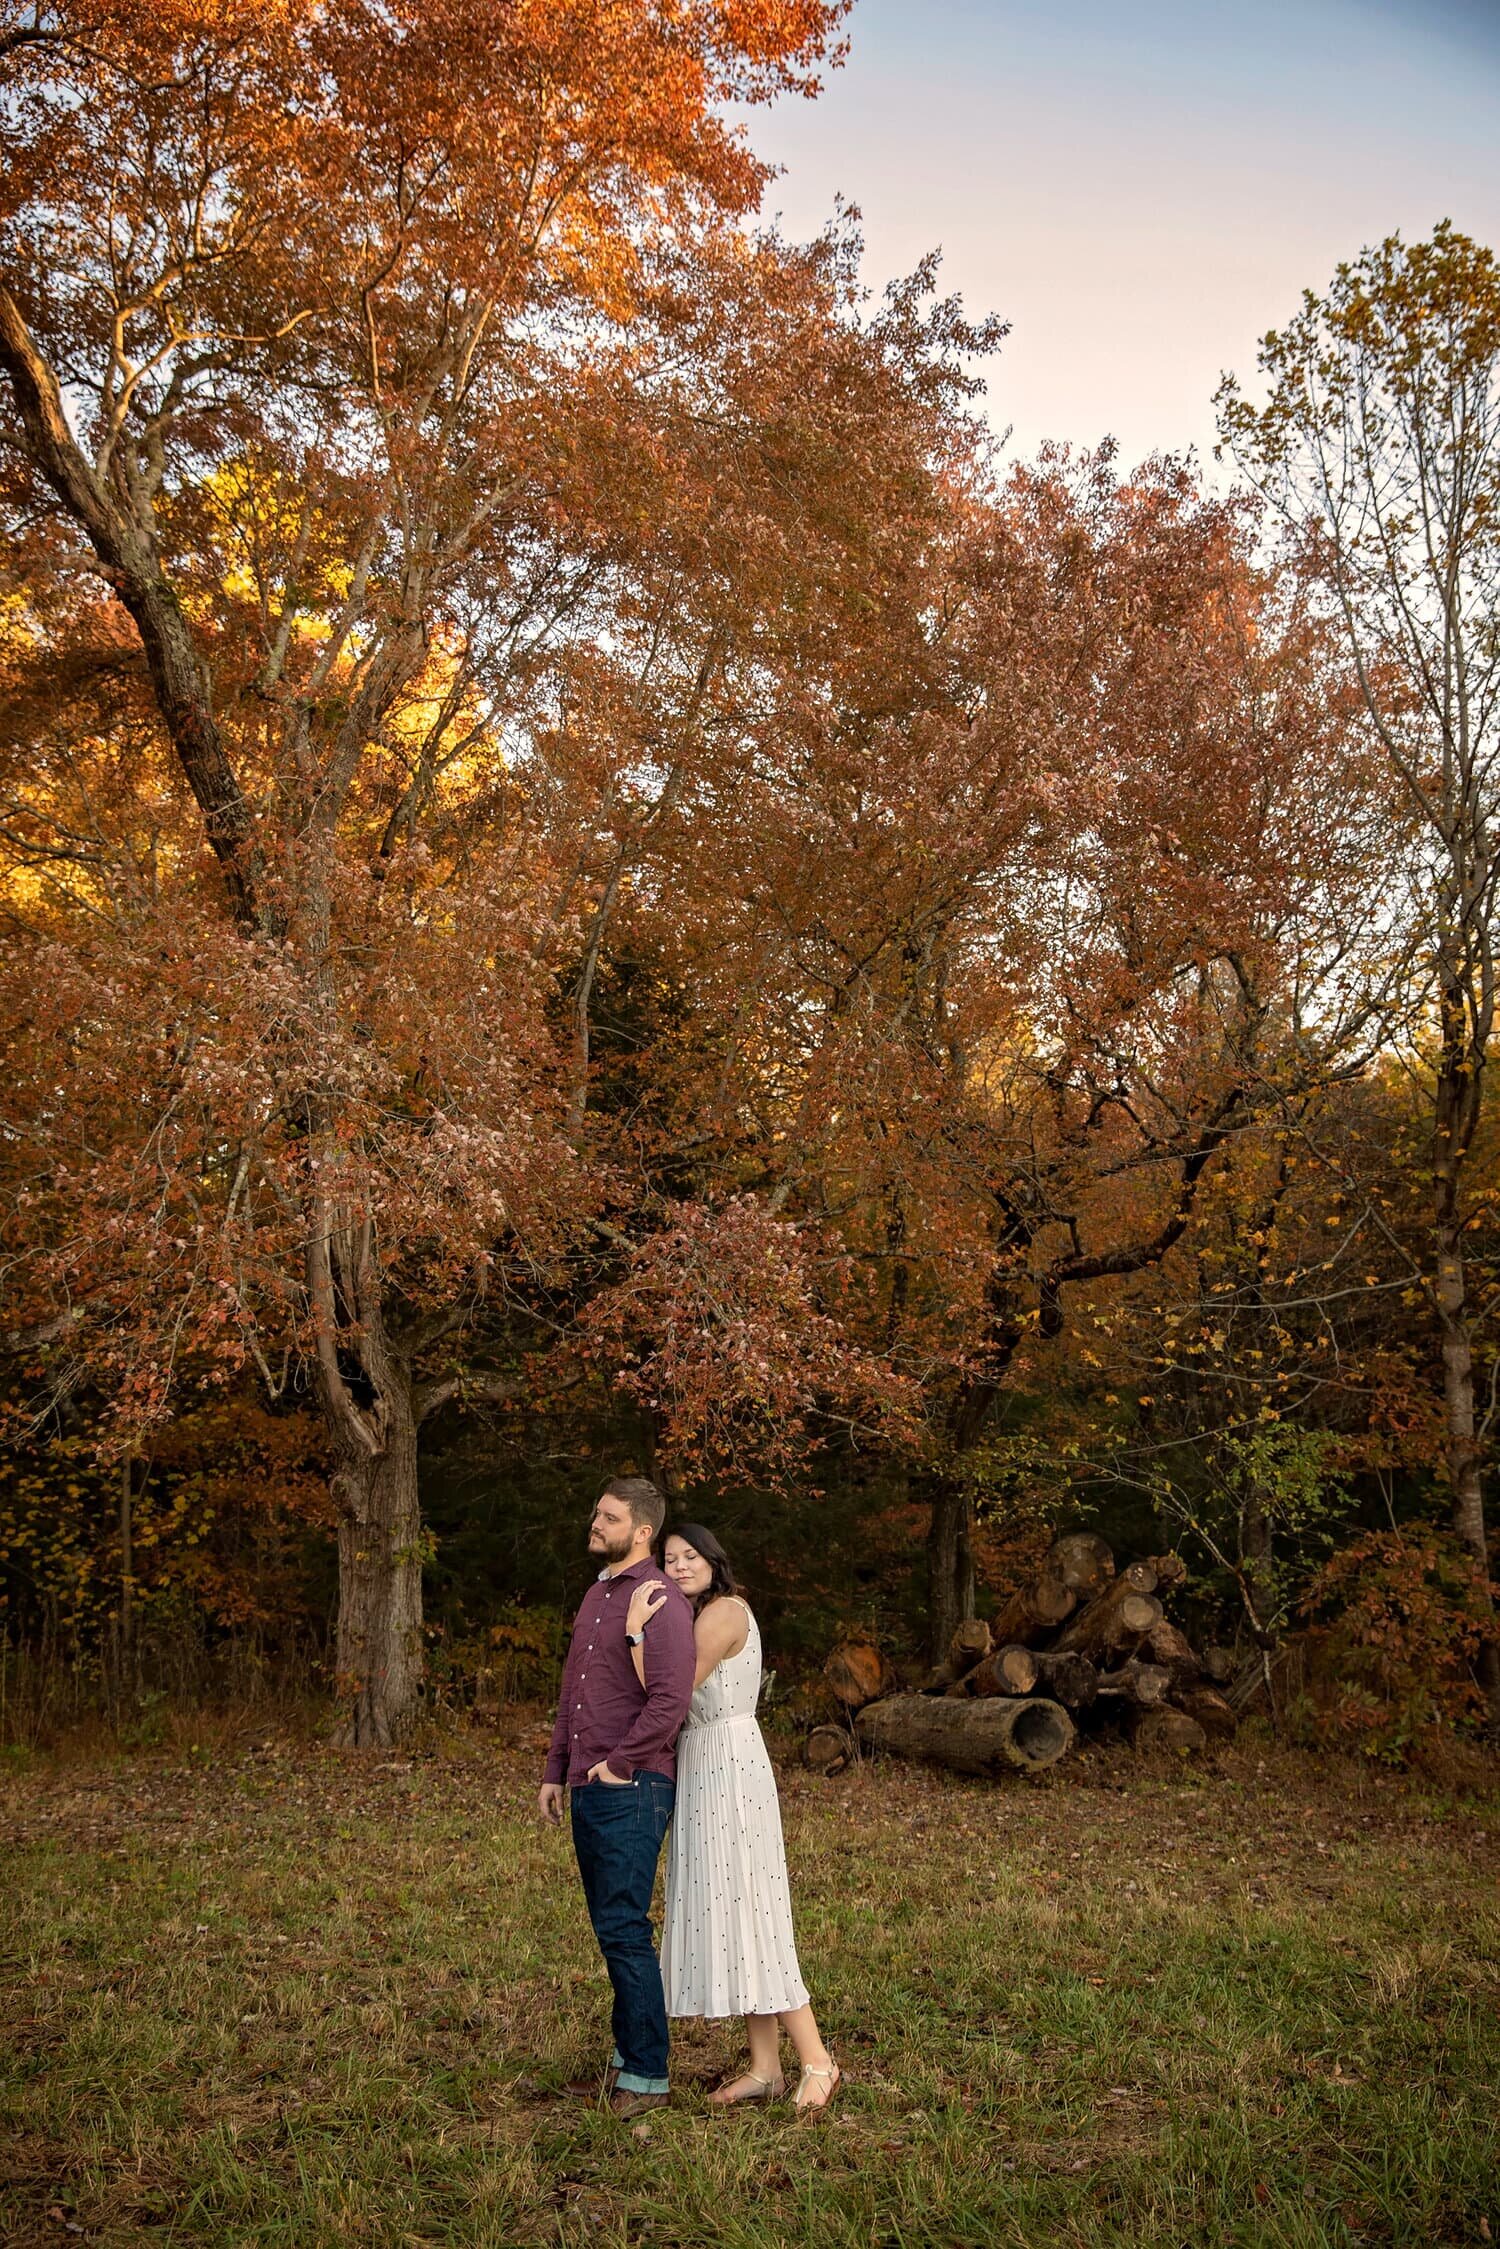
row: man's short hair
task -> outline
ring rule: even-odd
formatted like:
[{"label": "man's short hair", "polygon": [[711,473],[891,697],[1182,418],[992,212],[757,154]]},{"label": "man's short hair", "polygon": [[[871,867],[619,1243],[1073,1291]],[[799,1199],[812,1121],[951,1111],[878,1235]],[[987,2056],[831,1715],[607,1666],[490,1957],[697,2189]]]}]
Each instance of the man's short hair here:
[{"label": "man's short hair", "polygon": [[652,1481],[642,1476],[611,1477],[605,1487],[607,1493],[625,1502],[636,1526],[648,1525],[654,1538],[660,1532],[665,1520],[666,1502],[664,1495]]}]

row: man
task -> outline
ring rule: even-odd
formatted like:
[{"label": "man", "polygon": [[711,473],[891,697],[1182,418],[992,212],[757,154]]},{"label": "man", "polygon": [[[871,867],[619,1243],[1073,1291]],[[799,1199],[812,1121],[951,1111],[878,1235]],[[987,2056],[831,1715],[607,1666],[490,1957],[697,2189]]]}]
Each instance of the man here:
[{"label": "man", "polygon": [[[558,1714],[538,1804],[543,1819],[561,1824],[565,1783],[571,1794],[572,1835],[589,1914],[613,1986],[614,2055],[604,2080],[610,2107],[617,2116],[631,2117],[668,2100],[668,2025],[649,1912],[657,1863],[675,1799],[675,1745],[695,1683],[692,1608],[652,1561],[651,1550],[664,1522],[665,1500],[649,1479],[612,1478],[596,1504],[587,1545],[603,1567],[579,1609],[564,1670]],[[652,1617],[647,1634],[626,1636],[632,1595],[646,1583],[665,1586],[669,1599]],[[637,1679],[631,1644],[642,1647],[646,1684]]]}]

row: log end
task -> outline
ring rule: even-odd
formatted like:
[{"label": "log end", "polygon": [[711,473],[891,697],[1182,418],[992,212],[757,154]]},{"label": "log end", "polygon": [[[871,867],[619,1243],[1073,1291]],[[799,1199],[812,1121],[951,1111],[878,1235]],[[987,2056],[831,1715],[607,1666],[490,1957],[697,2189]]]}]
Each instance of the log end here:
[{"label": "log end", "polygon": [[831,1778],[845,1769],[853,1759],[855,1748],[852,1736],[841,1726],[826,1725],[813,1728],[803,1744],[803,1763],[812,1770]]},{"label": "log end", "polygon": [[855,1710],[878,1698],[888,1690],[892,1674],[884,1657],[875,1647],[863,1642],[845,1642],[834,1649],[824,1666],[824,1679],[838,1701],[848,1709]]},{"label": "log end", "polygon": [[1068,1751],[1075,1737],[1075,1728],[1068,1711],[1048,1698],[1036,1697],[1018,1702],[1005,1751],[1006,1761],[1018,1769],[1036,1771],[1046,1769],[1057,1763]]}]

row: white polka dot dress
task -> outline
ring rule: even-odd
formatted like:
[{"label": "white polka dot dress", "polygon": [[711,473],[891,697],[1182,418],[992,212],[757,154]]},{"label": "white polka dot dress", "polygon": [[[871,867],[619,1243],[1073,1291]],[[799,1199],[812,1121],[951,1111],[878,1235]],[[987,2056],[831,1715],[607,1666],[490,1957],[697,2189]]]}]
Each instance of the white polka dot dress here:
[{"label": "white polka dot dress", "polygon": [[783,1837],[774,1772],[755,1716],[762,1668],[759,1628],[747,1607],[748,1631],[744,1649],[719,1663],[695,1692],[677,1748],[677,1793],[668,1854],[661,1964],[668,2015],[716,2018],[789,2011],[808,2003],[796,1955]]}]

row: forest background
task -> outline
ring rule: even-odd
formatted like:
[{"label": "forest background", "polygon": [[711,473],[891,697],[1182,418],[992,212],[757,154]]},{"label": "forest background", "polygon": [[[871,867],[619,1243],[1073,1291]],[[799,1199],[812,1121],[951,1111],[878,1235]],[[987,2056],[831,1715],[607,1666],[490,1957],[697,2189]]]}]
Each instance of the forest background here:
[{"label": "forest background", "polygon": [[869,298],[852,214],[806,245],[759,226],[765,171],[725,109],[816,91],[844,12],[816,1],[283,6],[91,3],[0,11],[7,164],[0,208],[0,495],[8,541],[0,614],[0,1153],[6,1450],[0,1468],[6,1727],[31,1740],[90,1699],[138,1731],[154,1697],[319,1686],[352,1742],[386,1745],[432,1709],[548,1690],[601,1475],[637,1465],[724,1536],[756,1591],[776,1665],[793,1676],[854,1627],[915,1658],[1026,1576],[1055,1530],[1097,1526],[1124,1552],[1183,1551],[1200,1628],[1235,1643],[1262,1714],[1303,1740],[1427,1757],[1500,1716],[1490,1529],[1500,1159],[1489,1087],[1500,734],[1500,271],[1456,229],[1365,250],[1264,343],[1255,385],[1220,394],[1229,481],[1184,458],[997,454],[976,402],[1004,329],[942,296],[935,260]]}]

